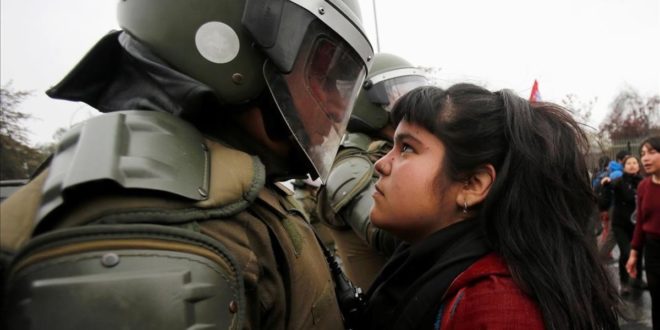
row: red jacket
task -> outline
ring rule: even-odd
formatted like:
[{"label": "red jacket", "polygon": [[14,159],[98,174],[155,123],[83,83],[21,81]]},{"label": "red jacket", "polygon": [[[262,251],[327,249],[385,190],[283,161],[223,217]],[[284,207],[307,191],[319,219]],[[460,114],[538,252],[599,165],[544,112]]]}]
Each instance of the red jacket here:
[{"label": "red jacket", "polygon": [[503,259],[494,253],[490,253],[480,259],[469,267],[454,280],[447,291],[440,312],[442,316],[440,324],[436,323],[435,329],[449,330],[466,329],[544,329],[543,319],[539,307],[531,298],[522,292],[518,286],[514,283],[510,273]]},{"label": "red jacket", "polygon": [[656,197],[660,195],[660,185],[653,182],[650,176],[641,181],[637,189],[637,222],[635,226],[633,237],[631,244],[632,248],[638,251],[643,248],[647,235],[652,235],[656,237],[660,236],[660,198]]}]

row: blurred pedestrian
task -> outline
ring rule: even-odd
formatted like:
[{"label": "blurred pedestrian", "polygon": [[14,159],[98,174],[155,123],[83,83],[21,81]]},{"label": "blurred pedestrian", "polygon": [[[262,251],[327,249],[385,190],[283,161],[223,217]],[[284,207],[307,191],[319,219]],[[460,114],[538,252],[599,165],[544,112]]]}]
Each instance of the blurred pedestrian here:
[{"label": "blurred pedestrian", "polygon": [[623,162],[626,157],[630,155],[630,152],[627,150],[621,150],[615,155],[615,160],[611,160],[608,166],[609,173],[607,177],[612,180],[616,179],[622,176],[624,168]]},{"label": "blurred pedestrian", "polygon": [[[638,159],[632,155],[628,155],[623,160],[623,175],[611,181],[609,178],[605,178],[603,184],[604,188],[610,191],[613,197],[613,201],[611,227],[620,252],[619,263],[619,276],[621,291],[622,294],[628,294],[631,290],[631,285],[641,289],[645,287],[644,282],[639,278],[630,283],[628,274],[626,270],[626,265],[630,251],[630,244],[635,226],[631,220],[631,216],[635,209],[636,201],[637,187],[642,178],[640,174],[640,167]],[[637,268],[641,270],[641,258],[639,258],[637,264]]]},{"label": "blurred pedestrian", "polygon": [[380,177],[375,186],[374,205],[370,215],[372,223],[404,240],[378,276],[367,294],[367,306],[364,320],[371,329],[611,329],[618,329],[616,292],[597,256],[591,219],[593,198],[584,155],[588,146],[586,135],[565,109],[550,103],[531,103],[507,90],[494,93],[472,84],[457,84],[445,90],[435,87],[420,87],[403,96],[391,112],[396,125],[393,149],[375,164]]},{"label": "blurred pedestrian", "polygon": [[610,227],[609,224],[609,210],[611,202],[611,193],[609,190],[603,189],[603,185],[601,184],[601,180],[609,175],[608,165],[611,159],[607,156],[601,156],[598,161],[598,168],[593,171],[592,180],[592,187],[597,199],[597,207],[595,213],[596,234],[598,237],[598,241],[601,245],[606,241],[609,234]]},{"label": "blurred pedestrian", "polygon": [[[604,261],[614,261],[612,255],[612,251],[616,244],[616,240],[612,232],[612,206],[614,202],[614,197],[610,190],[605,190],[601,189],[600,193],[596,191],[599,195],[599,208],[607,208],[607,218],[603,214],[600,219],[605,219],[604,229],[599,241],[599,254]],[[626,150],[622,150],[617,153],[615,159],[610,161],[607,167],[607,175],[601,178],[600,185],[602,186],[604,182],[616,179],[623,175],[623,159],[631,153]]]},{"label": "blurred pedestrian", "polygon": [[660,136],[652,136],[643,141],[640,148],[641,162],[648,177],[641,181],[637,190],[637,219],[631,244],[632,248],[626,266],[628,272],[632,278],[636,278],[640,275],[637,260],[641,257],[639,252],[644,248],[645,271],[652,304],[652,320],[654,330],[660,329],[660,214]]}]

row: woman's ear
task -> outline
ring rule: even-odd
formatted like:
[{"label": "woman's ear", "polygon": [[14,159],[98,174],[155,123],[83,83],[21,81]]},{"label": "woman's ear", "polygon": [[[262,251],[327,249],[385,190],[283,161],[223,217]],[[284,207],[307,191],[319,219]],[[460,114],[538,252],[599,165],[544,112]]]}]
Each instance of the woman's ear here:
[{"label": "woman's ear", "polygon": [[475,171],[469,177],[465,179],[463,186],[460,192],[457,196],[457,203],[459,206],[467,211],[470,207],[483,202],[487,196],[496,178],[496,172],[494,168],[491,164],[487,164],[480,167]]}]

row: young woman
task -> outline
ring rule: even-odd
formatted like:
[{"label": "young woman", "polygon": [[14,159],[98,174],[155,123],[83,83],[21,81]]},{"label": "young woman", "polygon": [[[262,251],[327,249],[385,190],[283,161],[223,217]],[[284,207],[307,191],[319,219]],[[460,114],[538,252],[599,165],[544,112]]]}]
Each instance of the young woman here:
[{"label": "young woman", "polygon": [[436,87],[420,87],[403,96],[391,112],[397,126],[393,149],[375,164],[381,179],[376,183],[371,220],[374,225],[389,231],[405,241],[382,270],[367,294],[367,305],[364,319],[370,329],[617,329],[617,295],[597,257],[590,215],[594,199],[584,158],[587,146],[586,137],[568,112],[553,104],[529,102],[506,90],[494,93],[470,84],[458,84],[445,91]]},{"label": "young woman", "polygon": [[640,152],[642,165],[649,176],[640,182],[637,192],[638,196],[637,205],[637,220],[631,244],[632,248],[626,266],[631,277],[637,278],[638,274],[637,260],[639,256],[639,251],[644,248],[645,269],[652,305],[652,320],[654,329],[660,329],[660,210],[660,136],[654,136],[644,140],[641,144]]},{"label": "young woman", "polygon": [[[631,220],[631,216],[635,209],[636,201],[637,187],[642,179],[640,173],[640,167],[638,159],[631,155],[626,155],[622,161],[623,169],[623,175],[613,180],[604,177],[604,188],[610,191],[613,200],[612,217],[612,230],[620,251],[619,266],[619,274],[621,294],[628,294],[631,290],[631,285],[638,288],[643,288],[645,285],[641,279],[637,279],[630,283],[629,276],[626,270],[626,265],[630,251],[630,242],[633,236],[634,225]],[[641,257],[637,262],[637,267],[641,269]]]}]

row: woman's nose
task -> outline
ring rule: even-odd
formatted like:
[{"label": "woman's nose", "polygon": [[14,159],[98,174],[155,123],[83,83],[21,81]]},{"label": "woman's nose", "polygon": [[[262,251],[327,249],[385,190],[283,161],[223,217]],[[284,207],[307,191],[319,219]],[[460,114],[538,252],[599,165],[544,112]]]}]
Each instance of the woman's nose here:
[{"label": "woman's nose", "polygon": [[375,169],[377,173],[381,176],[389,175],[391,168],[391,158],[390,153],[387,153],[387,154],[380,158],[375,164]]}]

